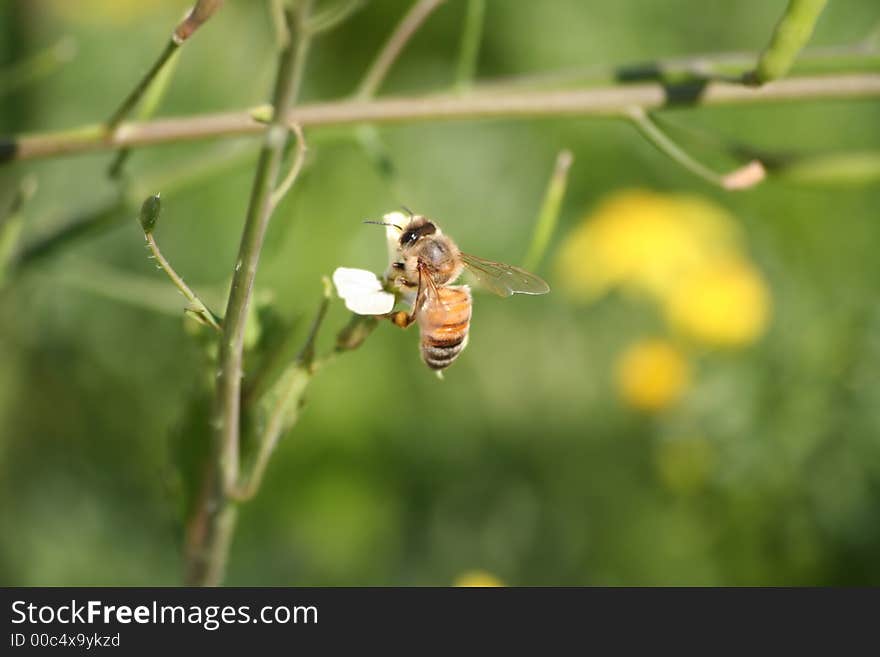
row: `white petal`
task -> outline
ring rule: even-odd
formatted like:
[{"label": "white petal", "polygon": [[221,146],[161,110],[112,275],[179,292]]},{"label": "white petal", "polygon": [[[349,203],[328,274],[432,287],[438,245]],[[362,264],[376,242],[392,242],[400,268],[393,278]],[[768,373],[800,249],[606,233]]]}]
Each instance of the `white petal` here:
[{"label": "white petal", "polygon": [[397,228],[400,227],[401,229],[409,223],[409,217],[401,212],[391,212],[383,216],[383,221],[388,224],[386,227],[386,241],[390,261],[395,259],[398,252],[399,244],[399,239],[402,231]]},{"label": "white petal", "polygon": [[384,290],[381,282],[374,273],[361,269],[340,267],[335,270],[332,278],[338,294],[344,301],[347,308],[353,312],[363,315],[373,315],[384,314],[391,311],[395,302],[394,295]]},{"label": "white petal", "polygon": [[381,290],[382,286],[381,282],[373,272],[366,270],[355,268],[339,267],[334,272],[332,278],[335,286],[341,297],[345,298],[347,290]]},{"label": "white petal", "polygon": [[388,313],[393,309],[395,301],[394,295],[385,291],[381,291],[358,297],[345,299],[346,308],[359,315],[382,315]]}]

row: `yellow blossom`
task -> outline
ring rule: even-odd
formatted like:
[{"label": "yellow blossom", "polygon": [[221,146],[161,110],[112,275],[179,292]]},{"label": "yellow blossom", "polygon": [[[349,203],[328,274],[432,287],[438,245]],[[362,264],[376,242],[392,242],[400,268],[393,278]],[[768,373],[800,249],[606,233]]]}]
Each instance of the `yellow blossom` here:
[{"label": "yellow blossom", "polygon": [[489,572],[481,570],[471,570],[463,573],[456,578],[454,582],[454,586],[459,587],[501,587],[505,585],[501,580]]},{"label": "yellow blossom", "polygon": [[626,403],[637,409],[647,411],[657,411],[669,407],[681,398],[689,382],[690,377],[688,364],[682,353],[668,341],[657,339],[639,341],[627,349],[619,358],[616,365],[616,381],[619,394]]},{"label": "yellow blossom", "polygon": [[761,275],[751,264],[740,258],[726,258],[695,270],[685,277],[666,300],[665,308],[668,321],[677,330],[691,338],[710,345],[733,347],[749,344],[762,335],[767,325],[770,306],[769,294]]},{"label": "yellow blossom", "polygon": [[615,286],[642,291],[663,298],[672,291],[686,272],[738,250],[739,238],[736,223],[721,207],[695,196],[662,194],[643,190],[627,190],[612,194],[569,236],[560,254],[558,263],[560,279],[566,281],[569,291],[576,297],[592,298]]}]

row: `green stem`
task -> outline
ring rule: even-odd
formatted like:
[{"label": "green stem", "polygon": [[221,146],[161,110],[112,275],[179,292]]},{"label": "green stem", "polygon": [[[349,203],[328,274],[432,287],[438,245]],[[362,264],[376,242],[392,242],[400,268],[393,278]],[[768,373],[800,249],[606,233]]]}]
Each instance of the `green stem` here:
[{"label": "green stem", "polygon": [[281,53],[272,101],[273,117],[264,130],[263,142],[256,170],[238,256],[233,272],[232,284],[225,314],[219,353],[214,422],[214,454],[201,503],[189,525],[191,534],[187,541],[187,580],[189,584],[216,585],[221,581],[234,528],[235,506],[230,494],[238,484],[241,407],[241,382],[243,374],[243,349],[248,310],[265,233],[271,216],[271,196],[278,178],[288,133],[285,117],[295,101],[301,82],[309,40],[303,29],[311,4],[310,0],[302,0],[296,16],[286,11],[287,24],[296,32],[296,43],[290,43]]},{"label": "green stem", "polygon": [[187,310],[203,323],[210,326],[218,332],[222,330],[219,319],[195,293],[176,272],[161,252],[151,232],[144,234],[147,246],[158,265],[166,274],[172,282],[191,305]]},{"label": "green stem", "polygon": [[797,56],[811,36],[818,19],[828,0],[789,0],[786,10],[775,28],[769,44],[761,54],[754,70],[745,74],[743,79],[747,84],[760,85],[784,77],[790,70]]},{"label": "green stem", "polygon": [[138,103],[165,67],[172,61],[172,57],[177,51],[223,4],[223,0],[197,0],[193,7],[176,27],[166,45],[155,62],[117,109],[106,122],[105,128],[108,133],[113,133]]},{"label": "green stem", "polygon": [[780,164],[769,169],[772,177],[786,182],[816,186],[866,186],[880,181],[880,151],[862,151],[860,152],[848,152],[809,156],[797,156],[788,158]]},{"label": "green stem", "polygon": [[[178,61],[180,50],[178,49],[173,53],[168,61],[154,77],[144,94],[138,114],[138,120],[145,121],[152,117],[160,104],[169,86]],[[119,151],[108,169],[109,178],[118,179],[122,174],[123,168],[131,154],[131,149],[125,147]]]},{"label": "green stem", "polygon": [[270,199],[270,207],[274,210],[293,185],[300,173],[304,164],[307,148],[304,135],[301,128],[298,124],[291,124],[291,131],[296,135],[296,150],[293,163],[284,179],[272,193]]},{"label": "green stem", "polygon": [[545,252],[556,227],[568,179],[568,172],[573,161],[572,152],[563,149],[557,156],[553,172],[549,181],[535,227],[528,252],[524,260],[524,268],[531,270],[536,270]]},{"label": "green stem", "polygon": [[294,363],[282,374],[274,387],[277,391],[265,430],[259,441],[258,451],[251,471],[235,488],[232,495],[236,501],[242,502],[253,498],[259,489],[268,463],[281,436],[295,424],[298,419],[298,413],[308,384],[320,364],[315,358],[315,342],[326,315],[329,305],[331,289],[329,280],[325,278],[323,295],[317,312],[305,341]]},{"label": "green stem", "polygon": [[[584,89],[544,90],[534,91],[510,90],[502,92],[391,98],[369,101],[335,101],[298,106],[287,114],[285,124],[297,123],[305,129],[312,127],[337,127],[364,124],[416,123],[429,121],[578,116],[583,117],[623,116],[632,106],[651,111],[681,107],[706,107],[840,99],[880,98],[880,74],[863,73],[790,78],[756,89],[737,84],[714,82],[697,85],[669,85],[653,82]],[[65,131],[24,135],[0,140],[0,163],[90,152],[129,146],[141,146],[222,137],[264,133],[265,125],[252,117],[252,110],[159,120],[143,123],[127,123],[108,137],[100,126],[88,126]]]},{"label": "green stem", "polygon": [[633,108],[630,113],[629,118],[642,135],[664,154],[695,175],[716,186],[722,186],[721,176],[693,158],[682,149],[658,127],[648,114],[639,108]]},{"label": "green stem", "polygon": [[284,10],[284,0],[268,0],[268,8],[273,29],[275,36],[276,45],[280,51],[287,47],[290,41],[291,37],[290,31],[287,25]]},{"label": "green stem", "polygon": [[455,81],[455,89],[462,93],[472,85],[476,73],[484,22],[486,5],[485,0],[468,0],[467,9],[463,28]]},{"label": "green stem", "polygon": [[271,214],[271,197],[279,172],[288,130],[282,119],[294,101],[301,77],[307,41],[301,37],[282,52],[273,100],[274,114],[265,131],[264,141],[257,167],[237,261],[234,269],[231,289],[225,315],[224,330],[220,348],[217,405],[218,446],[220,450],[224,486],[228,489],[235,485],[238,477],[240,394],[242,371],[242,354],[247,314],[263,241]]},{"label": "green stem", "polygon": [[628,117],[641,134],[659,150],[683,167],[695,175],[716,186],[726,190],[744,189],[755,185],[764,179],[765,173],[763,166],[755,160],[727,174],[719,174],[704,165],[691,156],[679,146],[652,120],[647,112],[640,108],[632,108],[627,112]]},{"label": "green stem", "polygon": [[305,31],[313,37],[333,29],[346,20],[357,10],[364,5],[366,0],[340,0],[326,10],[309,18],[308,22],[304,27]]},{"label": "green stem", "polygon": [[[297,42],[283,51],[273,98],[273,117],[265,131],[264,141],[257,167],[238,257],[234,271],[226,315],[227,319],[220,350],[220,377],[218,381],[219,429],[224,486],[233,486],[238,479],[240,391],[242,372],[242,354],[247,315],[263,241],[273,208],[272,196],[279,173],[287,136],[287,128],[284,124],[284,116],[295,101],[301,84],[309,38],[302,30],[298,30]],[[310,2],[303,2],[298,23],[302,24]]]},{"label": "green stem", "polygon": [[371,65],[361,82],[355,94],[355,98],[359,100],[365,100],[375,96],[392,66],[409,40],[429,16],[444,0],[416,0],[407,13],[401,20]]},{"label": "green stem", "polygon": [[130,113],[150,87],[154,80],[166,65],[171,61],[173,56],[181,45],[172,38],[168,42],[156,61],[107,121],[106,126],[107,132],[112,133]]},{"label": "green stem", "polygon": [[[743,70],[752,66],[759,55],[753,52],[708,53],[611,66],[601,65],[481,81],[475,90],[486,93],[515,88],[541,89],[549,87],[592,86],[657,81],[673,85],[704,81],[741,81]],[[873,32],[859,42],[851,45],[839,45],[805,49],[793,64],[790,74],[808,75],[867,72],[880,70],[880,51],[877,47],[880,39],[880,27],[875,37]]]}]

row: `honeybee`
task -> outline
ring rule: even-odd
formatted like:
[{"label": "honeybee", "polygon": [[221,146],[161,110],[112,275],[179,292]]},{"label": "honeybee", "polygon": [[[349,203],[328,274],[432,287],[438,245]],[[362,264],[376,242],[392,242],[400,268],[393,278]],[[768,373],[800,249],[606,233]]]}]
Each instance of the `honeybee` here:
[{"label": "honeybee", "polygon": [[436,223],[421,215],[411,215],[409,223],[404,226],[390,224],[400,231],[395,256],[385,277],[394,287],[406,293],[416,291],[410,312],[400,311],[388,315],[394,324],[404,329],[416,321],[420,330],[420,353],[427,367],[439,372],[450,366],[467,345],[472,309],[471,291],[468,285],[452,285],[465,269],[471,274],[479,286],[502,297],[518,293],[537,295],[549,292],[549,285],[537,276],[515,266],[487,260],[462,252],[451,238],[443,233]]}]

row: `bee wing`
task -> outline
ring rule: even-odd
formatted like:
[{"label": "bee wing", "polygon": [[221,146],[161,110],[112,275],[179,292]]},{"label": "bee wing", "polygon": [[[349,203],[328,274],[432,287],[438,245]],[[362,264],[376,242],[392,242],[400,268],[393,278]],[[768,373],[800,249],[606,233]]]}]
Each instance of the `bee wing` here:
[{"label": "bee wing", "polygon": [[425,271],[426,267],[420,261],[418,266],[419,278],[419,285],[417,294],[413,304],[413,313],[419,313],[427,306],[432,305],[440,301],[440,294],[435,283],[430,275]]},{"label": "bee wing", "polygon": [[545,294],[550,291],[549,285],[539,277],[513,265],[486,260],[470,254],[461,253],[461,258],[469,272],[480,286],[497,295],[507,297],[517,293],[536,295]]}]

